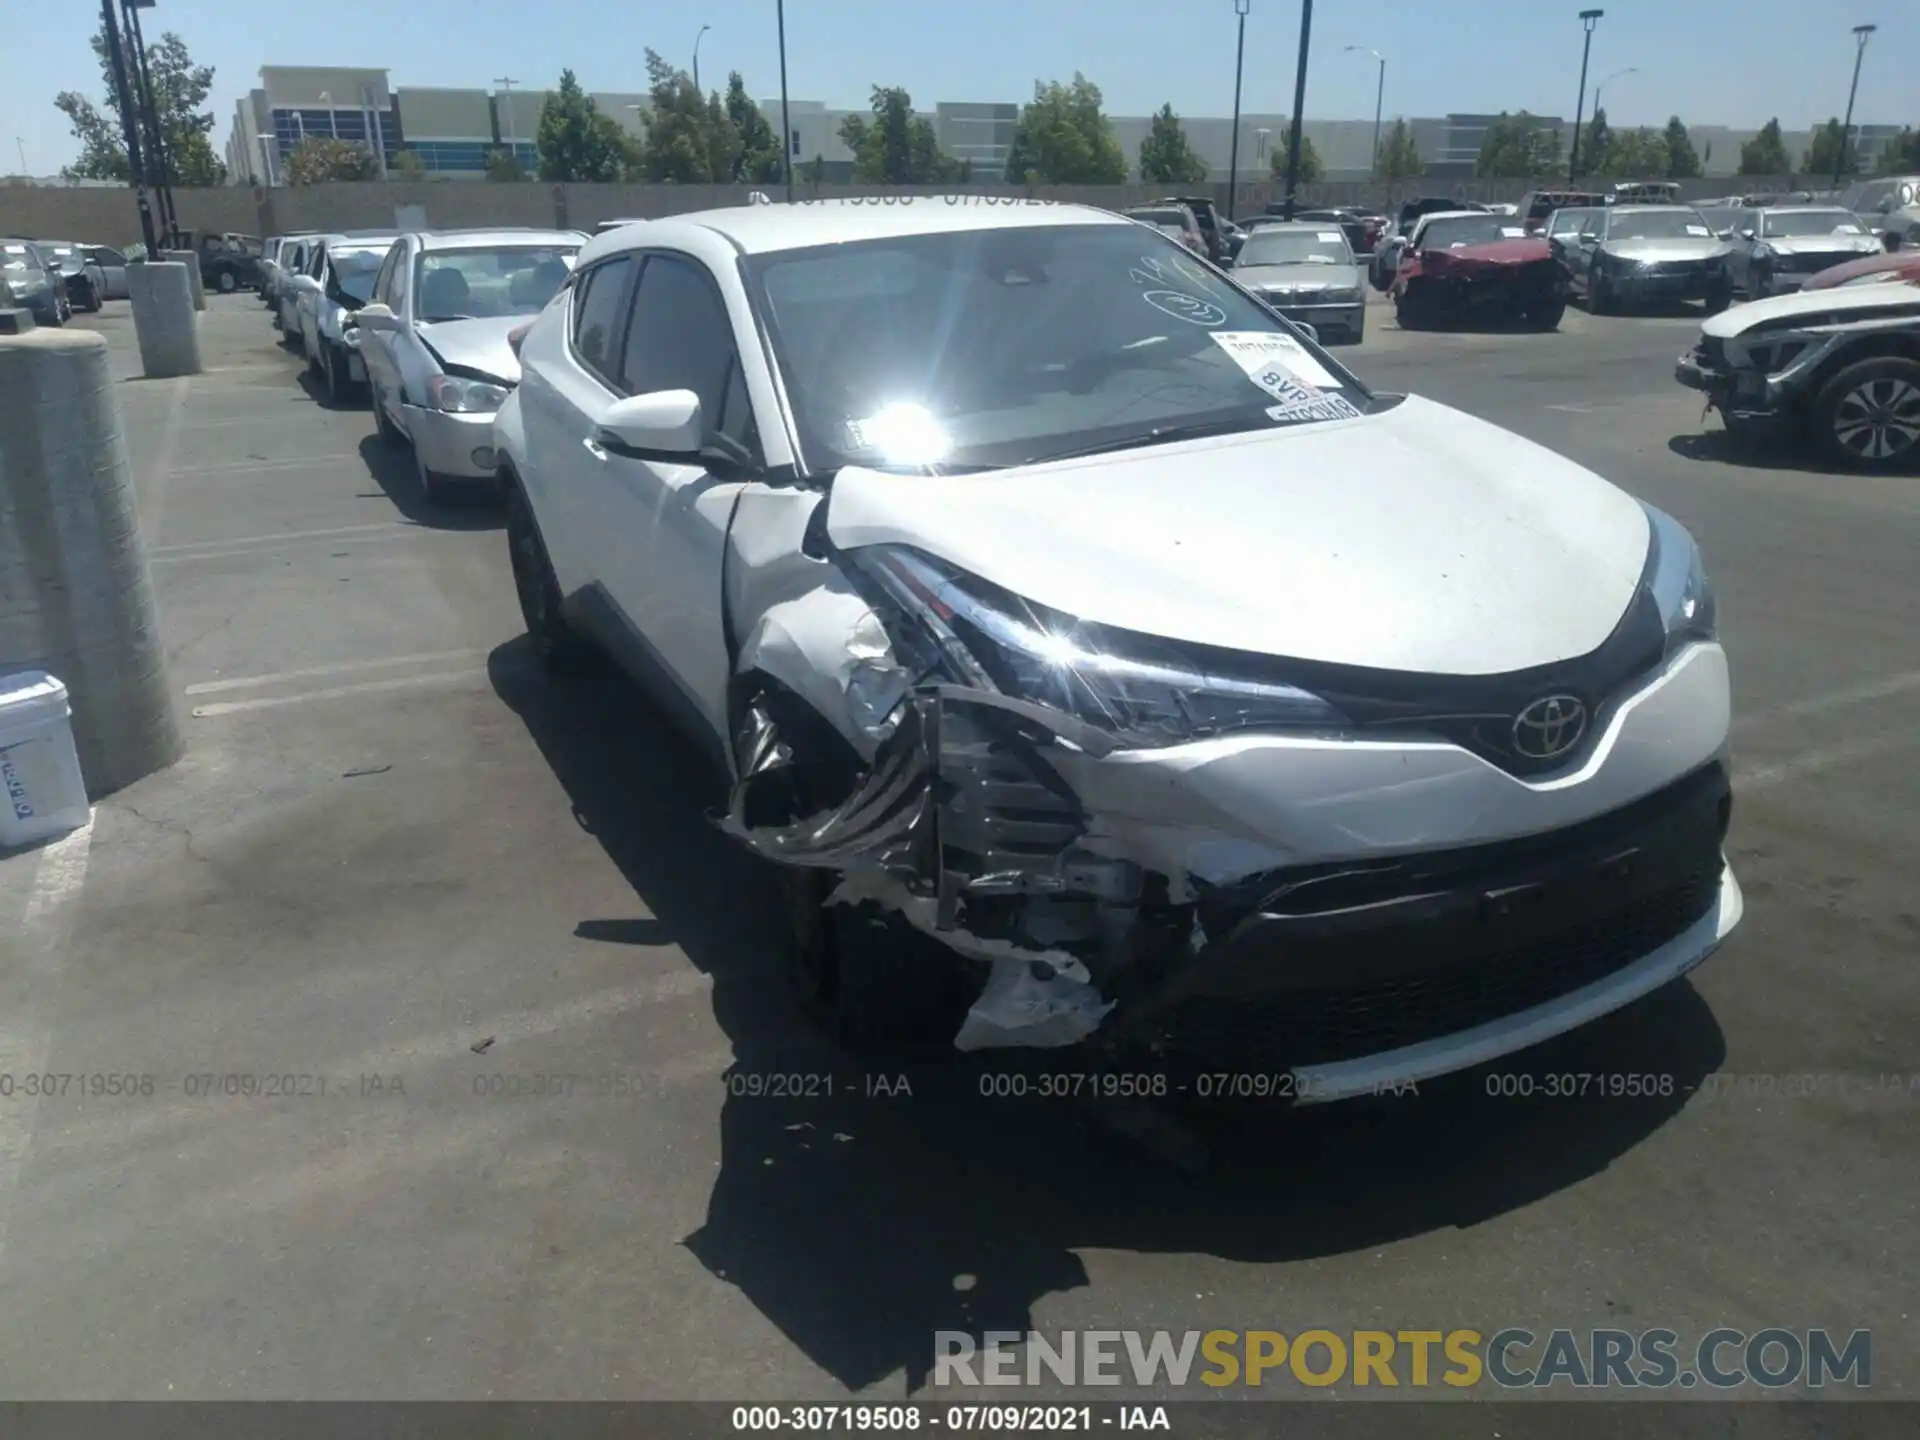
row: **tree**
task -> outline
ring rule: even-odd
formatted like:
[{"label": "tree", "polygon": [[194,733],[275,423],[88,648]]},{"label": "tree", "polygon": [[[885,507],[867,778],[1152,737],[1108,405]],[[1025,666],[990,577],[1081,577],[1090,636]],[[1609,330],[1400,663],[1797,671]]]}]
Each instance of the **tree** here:
[{"label": "tree", "polygon": [[[1304,185],[1319,182],[1324,176],[1324,168],[1310,138],[1303,134],[1301,140],[1297,183]],[[1290,152],[1291,124],[1282,125],[1274,141],[1270,162],[1273,179],[1285,182]]]},{"label": "tree", "polygon": [[1920,170],[1920,131],[1906,125],[1898,135],[1889,139],[1879,151],[1878,173],[1882,175],[1895,175]]},{"label": "tree", "polygon": [[1860,169],[1858,152],[1838,117],[1831,117],[1826,123],[1813,133],[1810,146],[1803,156],[1801,170],[1810,175],[1831,177],[1837,171],[1842,175],[1853,175]]},{"label": "tree", "polygon": [[416,184],[428,178],[428,169],[422,157],[412,150],[400,151],[393,157],[392,170],[397,179]]},{"label": "tree", "polygon": [[1791,161],[1785,149],[1778,119],[1773,118],[1750,140],[1742,144],[1738,174],[1745,176],[1787,176],[1792,170]]},{"label": "tree", "polygon": [[[209,186],[224,183],[227,171],[208,139],[215,123],[213,113],[200,113],[213,86],[214,68],[195,65],[182,39],[170,30],[146,46],[146,60],[163,142],[167,182],[182,186]],[[103,28],[95,32],[91,41],[107,96],[104,111],[75,91],[62,91],[53,102],[66,116],[82,148],[80,158],[62,171],[67,178],[125,180],[132,174],[124,145],[119,99]],[[129,88],[135,86],[130,65]]]},{"label": "tree", "polygon": [[1142,180],[1162,184],[1182,185],[1206,180],[1212,170],[1207,162],[1193,150],[1170,103],[1167,103],[1152,117],[1149,134],[1139,145],[1139,172]]},{"label": "tree", "polygon": [[632,178],[658,183],[731,184],[741,147],[738,129],[717,93],[703,98],[689,75],[649,48],[645,53],[649,79],[650,107],[644,118],[644,138],[638,148]]},{"label": "tree", "polygon": [[1394,181],[1416,177],[1424,173],[1424,167],[1411,130],[1404,119],[1397,119],[1382,142],[1377,164],[1379,179]]},{"label": "tree", "polygon": [[1124,153],[1103,110],[1103,97],[1099,87],[1076,71],[1070,86],[1055,82],[1035,82],[1033,100],[1024,106],[1011,140],[1006,168],[1009,180],[1018,183],[1113,185],[1126,183],[1129,167]]},{"label": "tree", "polygon": [[926,184],[946,182],[956,178],[958,166],[940,150],[932,121],[914,114],[909,93],[904,88],[874,86],[870,98],[872,118],[848,114],[839,127],[838,136],[855,157],[853,176],[855,182],[889,184]]},{"label": "tree", "polygon": [[1476,176],[1488,178],[1532,178],[1548,175],[1558,168],[1562,143],[1559,129],[1522,110],[1514,114],[1503,113],[1488,127],[1475,167]]},{"label": "tree", "polygon": [[1603,107],[1596,107],[1581,140],[1579,153],[1586,169],[1593,174],[1618,174],[1610,165],[1613,148],[1614,135]]},{"label": "tree", "polygon": [[1674,180],[1698,178],[1704,174],[1703,160],[1695,151],[1687,128],[1676,114],[1670,118],[1665,130],[1663,140],[1666,151],[1666,178]]},{"label": "tree", "polygon": [[760,107],[748,96],[740,71],[730,72],[725,101],[726,111],[738,137],[739,150],[734,162],[732,180],[742,183],[768,183],[782,179],[784,158],[781,143]]},{"label": "tree", "polygon": [[624,169],[624,155],[617,124],[600,113],[594,101],[584,92],[571,68],[562,70],[558,89],[545,98],[535,130],[539,179],[552,182],[607,182],[620,179]]},{"label": "tree", "polygon": [[286,164],[287,178],[292,185],[301,186],[338,182],[371,180],[378,177],[378,163],[375,156],[362,145],[328,136],[310,136],[291,153]]},{"label": "tree", "polygon": [[1614,132],[1599,173],[1630,179],[1652,179],[1665,177],[1669,162],[1669,154],[1664,133],[1645,128]]},{"label": "tree", "polygon": [[486,175],[491,182],[512,183],[525,181],[528,177],[525,169],[515,152],[504,148],[498,148],[488,152],[485,163]]}]

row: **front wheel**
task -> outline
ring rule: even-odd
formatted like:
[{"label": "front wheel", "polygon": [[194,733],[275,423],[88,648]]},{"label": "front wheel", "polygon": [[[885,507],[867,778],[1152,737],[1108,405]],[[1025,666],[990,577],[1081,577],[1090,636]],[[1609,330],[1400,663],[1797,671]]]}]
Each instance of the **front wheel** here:
[{"label": "front wheel", "polygon": [[1563,319],[1567,304],[1563,296],[1555,298],[1537,303],[1525,313],[1525,320],[1529,328],[1543,332],[1557,330]]},{"label": "front wheel", "polygon": [[237,276],[230,270],[223,270],[217,273],[215,283],[219,293],[228,294],[233,293],[238,287]]},{"label": "front wheel", "polygon": [[518,483],[508,479],[505,522],[511,568],[518,601],[532,647],[542,666],[552,674],[578,670],[590,652],[588,644],[563,617],[559,585],[529,504]]},{"label": "front wheel", "polygon": [[1822,388],[1812,410],[1820,441],[1830,458],[1849,469],[1873,474],[1907,469],[1920,459],[1920,361],[1897,357],[1882,357],[1859,362],[1840,371]]},{"label": "front wheel", "polygon": [[1732,286],[1730,281],[1721,281],[1709,289],[1704,299],[1704,306],[1707,314],[1712,315],[1724,312],[1732,304]]},{"label": "front wheel", "polygon": [[1604,269],[1596,262],[1589,271],[1588,284],[1588,310],[1592,315],[1604,315],[1613,310],[1615,305],[1611,283]]},{"label": "front wheel", "polygon": [[353,397],[354,385],[350,378],[350,361],[343,351],[331,345],[326,345],[324,349],[325,359],[323,367],[327,396],[331,406],[344,407]]}]

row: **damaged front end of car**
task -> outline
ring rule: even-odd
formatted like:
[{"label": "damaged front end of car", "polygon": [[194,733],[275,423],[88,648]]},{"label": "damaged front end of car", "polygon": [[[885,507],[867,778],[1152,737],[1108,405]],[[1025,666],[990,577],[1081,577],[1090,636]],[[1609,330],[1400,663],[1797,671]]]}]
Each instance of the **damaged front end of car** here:
[{"label": "damaged front end of car", "polygon": [[1882,334],[1910,336],[1920,322],[1920,307],[1904,295],[1872,308],[1838,309],[1830,313],[1798,313],[1762,320],[1734,334],[1703,333],[1695,347],[1676,362],[1676,382],[1702,393],[1708,411],[1717,411],[1731,427],[1754,430],[1772,429],[1798,421],[1842,352]]}]

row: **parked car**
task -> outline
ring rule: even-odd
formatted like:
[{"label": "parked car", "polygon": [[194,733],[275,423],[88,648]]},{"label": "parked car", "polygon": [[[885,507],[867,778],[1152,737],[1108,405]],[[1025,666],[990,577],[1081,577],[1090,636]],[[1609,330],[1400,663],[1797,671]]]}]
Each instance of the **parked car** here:
[{"label": "parked car", "polygon": [[1677,182],[1659,181],[1655,182],[1620,182],[1609,187],[1603,198],[1606,205],[1654,206],[1673,206],[1680,203],[1680,187]]},{"label": "parked car", "polygon": [[1582,208],[1596,208],[1606,203],[1605,196],[1598,192],[1566,190],[1538,190],[1526,194],[1515,208],[1528,234],[1545,234],[1547,219],[1557,211]]},{"label": "parked car", "polygon": [[1489,213],[1488,207],[1472,202],[1463,202],[1441,197],[1425,197],[1404,203],[1399,210],[1393,230],[1380,240],[1369,263],[1369,279],[1376,289],[1384,292],[1390,289],[1399,258],[1419,221],[1427,215],[1438,213]]},{"label": "parked car", "polygon": [[1851,211],[1838,207],[1794,206],[1743,211],[1736,223],[1727,264],[1731,287],[1751,298],[1757,299],[1799,287],[1819,271],[1850,260],[1885,253],[1878,241]]},{"label": "parked car", "polygon": [[1738,230],[1741,216],[1745,213],[1745,208],[1736,204],[1714,204],[1710,205],[1694,205],[1695,209],[1712,232],[1719,239],[1731,241]]},{"label": "parked car", "polygon": [[390,445],[411,447],[424,498],[436,504],[456,485],[483,482],[490,488],[497,478],[491,437],[495,413],[520,376],[519,360],[509,341],[514,329],[538,313],[567,285],[573,263],[588,237],[579,231],[511,231],[416,232],[398,238],[374,280],[371,302],[355,316],[377,433]]},{"label": "parked car", "polygon": [[1287,1075],[1290,1094],[1330,1101],[1477,1065],[1623,1007],[1696,967],[1738,923],[1743,900],[1721,850],[1729,814],[1727,667],[1699,549],[1681,526],[1579,466],[1498,427],[1419,397],[1377,394],[1267,309],[1114,215],[1077,205],[966,210],[827,204],[715,209],[592,240],[565,298],[533,319],[493,435],[507,487],[507,547],[533,653],[560,671],[598,644],[717,765],[730,797],[720,825],[785,885],[785,967],[805,1006],[846,1047],[883,1052],[1073,1045],[1076,1070],[1126,1059]]},{"label": "parked car", "polygon": [[127,270],[128,258],[120,251],[106,246],[85,246],[83,250],[91,264],[98,269],[101,279],[103,299],[122,300],[131,298]]},{"label": "parked car", "polygon": [[305,258],[301,250],[301,241],[315,238],[313,232],[301,232],[294,235],[270,238],[265,244],[260,269],[260,293],[267,308],[275,312],[277,325],[282,282],[291,274],[299,273]]},{"label": "parked car", "polygon": [[1811,438],[1834,465],[1869,472],[1911,469],[1920,461],[1920,283],[1846,285],[1774,296],[1708,319],[1697,345],[1677,363],[1676,380],[1703,393],[1734,433],[1764,435],[1791,429]]},{"label": "parked car", "polygon": [[1732,249],[1691,206],[1609,206],[1586,213],[1590,228],[1560,245],[1558,252],[1569,291],[1585,296],[1591,314],[1602,314],[1643,306],[1658,301],[1702,301],[1711,313],[1730,305],[1732,292],[1726,263]]},{"label": "parked car", "polygon": [[1367,223],[1356,210],[1342,208],[1321,209],[1297,211],[1294,218],[1295,222],[1313,223],[1323,227],[1330,225],[1338,227],[1346,238],[1349,248],[1357,255],[1371,255],[1372,245],[1369,241]]},{"label": "parked car", "polygon": [[1298,222],[1264,225],[1250,232],[1230,267],[1235,281],[1293,322],[1309,325],[1322,342],[1337,339],[1359,344],[1364,339],[1365,317],[1364,276],[1343,232],[1330,223]]},{"label": "parked car", "polygon": [[1808,278],[1800,288],[1806,292],[1846,285],[1871,284],[1920,280],[1920,249],[1903,249],[1892,252],[1884,252],[1830,267]]},{"label": "parked car", "polygon": [[296,350],[303,345],[298,319],[298,293],[291,283],[294,278],[308,273],[319,250],[321,237],[316,235],[299,237],[289,242],[283,241],[279,268],[275,284],[275,303],[274,326],[282,332],[284,341]]},{"label": "parked car", "polygon": [[1527,234],[1520,217],[1476,212],[1437,212],[1421,218],[1401,255],[1390,291],[1401,328],[1412,329],[1490,318],[1520,323],[1537,330],[1553,330],[1560,324],[1566,305],[1561,269],[1546,238]]},{"label": "parked car", "polygon": [[203,284],[206,288],[223,293],[231,293],[244,288],[256,288],[260,282],[259,262],[262,256],[262,242],[259,237],[232,232],[199,234],[190,231],[181,233],[182,247],[197,250]]},{"label": "parked car", "polygon": [[1126,217],[1157,229],[1197,255],[1208,256],[1210,249],[1194,215],[1185,205],[1176,203],[1151,206],[1133,207],[1122,212]]},{"label": "parked car", "polygon": [[33,241],[0,238],[0,274],[4,274],[16,305],[30,311],[38,324],[51,327],[62,326],[71,314],[64,276],[49,256]]},{"label": "parked car", "polygon": [[1881,242],[1886,251],[1920,246],[1920,175],[1877,178],[1855,182],[1843,192],[1837,203],[1854,213]]},{"label": "parked car", "polygon": [[371,299],[376,279],[397,235],[377,234],[351,236],[339,234],[320,237],[306,272],[284,283],[295,291],[297,323],[309,371],[322,383],[330,400],[338,405],[352,399],[367,380],[355,313]]},{"label": "parked car", "polygon": [[1244,233],[1219,213],[1212,199],[1205,196],[1180,196],[1154,200],[1153,205],[1181,205],[1192,213],[1199,228],[1204,244],[1204,252],[1215,264],[1223,264],[1232,257],[1237,247],[1235,235],[1244,240]]},{"label": "parked car", "polygon": [[59,270],[63,278],[70,311],[98,312],[104,302],[105,278],[98,266],[89,260],[83,247],[69,241],[41,239],[35,243],[44,256]]}]

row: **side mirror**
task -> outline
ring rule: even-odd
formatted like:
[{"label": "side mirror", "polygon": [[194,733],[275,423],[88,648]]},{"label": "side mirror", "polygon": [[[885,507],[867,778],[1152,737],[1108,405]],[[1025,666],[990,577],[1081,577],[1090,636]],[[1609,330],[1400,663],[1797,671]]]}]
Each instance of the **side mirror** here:
[{"label": "side mirror", "polygon": [[600,418],[599,429],[603,437],[625,450],[647,458],[690,464],[699,463],[705,431],[700,398],[690,390],[670,390],[625,397],[612,403]]},{"label": "side mirror", "polygon": [[364,330],[392,330],[397,323],[397,317],[390,307],[382,303],[371,302],[359,308],[356,314],[358,326]]},{"label": "side mirror", "polygon": [[1753,241],[1756,237],[1756,232],[1750,228],[1742,228],[1737,232],[1740,238],[1747,241]]},{"label": "side mirror", "polygon": [[313,277],[303,274],[299,274],[289,277],[284,283],[297,293],[317,293],[320,287],[318,281]]},{"label": "side mirror", "polygon": [[1585,231],[1579,233],[1579,243],[1584,244],[1590,244],[1597,243],[1599,237],[1597,232]]}]

